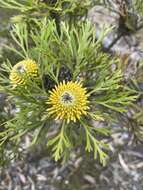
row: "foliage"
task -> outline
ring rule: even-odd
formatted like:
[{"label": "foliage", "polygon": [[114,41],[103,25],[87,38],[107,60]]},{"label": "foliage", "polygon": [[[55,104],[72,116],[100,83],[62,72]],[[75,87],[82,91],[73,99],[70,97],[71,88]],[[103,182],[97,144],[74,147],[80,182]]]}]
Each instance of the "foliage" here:
[{"label": "foliage", "polygon": [[135,104],[132,105],[131,110],[130,116],[127,116],[128,120],[128,122],[126,122],[126,125],[129,129],[136,142],[141,142],[142,144],[143,140],[142,141],[143,137],[143,105],[142,101],[143,95],[143,82],[142,84],[143,78],[143,74],[142,76],[143,68],[143,62],[140,62],[139,65],[139,67],[137,71],[135,76],[131,78],[133,79],[132,80],[130,84],[132,89],[136,90],[138,93],[138,98]]},{"label": "foliage", "polygon": [[[29,85],[26,87],[20,85],[14,88],[9,78],[12,68],[15,63],[11,63],[8,59],[2,66],[0,76],[0,91],[6,93],[13,104],[15,104],[18,111],[15,113],[13,118],[2,125],[0,134],[1,150],[1,158],[5,158],[4,152],[5,148],[10,146],[12,152],[17,154],[22,140],[26,134],[31,133],[31,146],[39,142],[40,138],[49,149],[52,147],[51,151],[56,161],[63,157],[67,159],[71,150],[82,147],[85,147],[86,152],[93,152],[95,160],[99,156],[101,163],[105,165],[107,145],[102,141],[103,135],[109,135],[109,125],[113,120],[117,120],[116,114],[126,112],[128,107],[136,98],[135,92],[127,87],[123,82],[123,76],[118,66],[119,60],[116,58],[102,52],[101,45],[103,37],[110,29],[105,29],[101,34],[100,38],[97,41],[95,35],[95,30],[89,22],[82,22],[76,25],[71,28],[67,22],[61,22],[60,27],[60,35],[57,29],[56,24],[54,20],[48,20],[45,18],[41,20],[34,19],[34,27],[30,29],[26,23],[15,24],[11,32],[12,38],[19,47],[17,50],[14,46],[8,48],[16,53],[19,59],[32,59],[38,64],[39,70],[39,83],[29,79]],[[47,102],[50,95],[49,91],[51,90],[62,81],[74,81],[72,82],[80,81],[90,95],[88,100],[90,109],[86,116],[82,116],[75,122],[71,121],[68,123],[64,120],[57,120],[50,115],[47,111],[48,107]],[[95,121],[101,122],[105,123],[105,127],[99,127]]]},{"label": "foliage", "polygon": [[136,12],[138,12],[142,17],[143,15],[143,1],[141,0],[136,0],[134,1],[133,2],[133,6]]},{"label": "foliage", "polygon": [[31,23],[33,18],[41,18],[45,17],[55,19],[57,23],[61,21],[60,20],[66,17],[72,22],[75,22],[75,17],[77,21],[77,19],[83,17],[87,13],[88,9],[91,5],[92,4],[92,0],[41,0],[43,1],[37,0],[5,0],[7,1],[0,0],[0,7],[14,10],[19,11],[20,14],[18,16],[14,16],[12,19],[12,21],[17,23],[22,21]]}]

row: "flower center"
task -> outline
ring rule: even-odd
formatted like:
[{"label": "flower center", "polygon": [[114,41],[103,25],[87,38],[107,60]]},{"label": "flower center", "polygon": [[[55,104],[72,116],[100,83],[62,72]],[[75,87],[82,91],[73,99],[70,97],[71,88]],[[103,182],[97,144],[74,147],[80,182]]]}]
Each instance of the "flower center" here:
[{"label": "flower center", "polygon": [[16,70],[20,73],[21,73],[25,72],[25,68],[24,65],[21,65],[17,67]]},{"label": "flower center", "polygon": [[64,92],[61,97],[61,102],[65,104],[72,104],[74,100],[74,98],[72,94],[68,92]]}]

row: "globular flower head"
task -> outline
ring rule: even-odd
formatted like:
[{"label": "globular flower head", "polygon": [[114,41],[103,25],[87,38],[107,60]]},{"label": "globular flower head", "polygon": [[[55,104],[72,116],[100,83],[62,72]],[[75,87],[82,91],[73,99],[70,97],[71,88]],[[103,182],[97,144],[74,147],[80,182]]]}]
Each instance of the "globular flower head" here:
[{"label": "globular flower head", "polygon": [[89,94],[88,96],[86,89],[82,87],[82,84],[78,82],[74,82],[70,81],[66,83],[65,81],[62,83],[61,83],[57,86],[51,91],[50,92],[50,96],[48,102],[47,102],[50,106],[51,107],[47,109],[48,112],[56,118],[54,119],[59,119],[67,121],[68,124],[70,121],[74,121],[74,122],[78,119],[80,119],[82,115],[87,115],[87,110],[89,109],[88,104],[89,103],[88,98]]},{"label": "globular flower head", "polygon": [[10,75],[9,79],[10,78],[12,84],[17,86],[18,85],[23,85],[27,83],[29,79],[36,79],[38,76],[38,66],[35,61],[31,60],[32,59],[29,59],[21,61],[14,66],[11,71]]}]

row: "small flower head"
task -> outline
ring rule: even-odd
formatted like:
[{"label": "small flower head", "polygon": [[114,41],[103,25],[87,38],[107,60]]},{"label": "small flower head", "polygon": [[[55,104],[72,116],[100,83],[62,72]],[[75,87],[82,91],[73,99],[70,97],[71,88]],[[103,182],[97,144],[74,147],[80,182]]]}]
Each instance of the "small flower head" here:
[{"label": "small flower head", "polygon": [[66,120],[68,124],[70,121],[74,121],[74,122],[78,119],[80,119],[82,115],[87,115],[87,110],[89,109],[88,104],[89,103],[88,99],[88,95],[86,89],[82,87],[81,83],[77,82],[73,82],[72,81],[65,83],[66,82],[61,83],[53,89],[50,93],[49,101],[47,103],[51,106],[47,111],[57,119]]},{"label": "small flower head", "polygon": [[38,66],[35,61],[31,60],[32,59],[29,59],[21,61],[18,63],[13,67],[9,77],[13,85],[23,85],[27,83],[28,79],[36,79],[38,76]]}]

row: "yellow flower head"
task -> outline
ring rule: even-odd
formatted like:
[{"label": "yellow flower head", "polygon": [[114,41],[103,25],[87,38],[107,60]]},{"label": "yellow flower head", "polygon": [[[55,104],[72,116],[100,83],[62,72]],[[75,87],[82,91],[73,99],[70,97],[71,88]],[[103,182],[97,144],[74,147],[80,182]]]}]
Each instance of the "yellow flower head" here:
[{"label": "yellow flower head", "polygon": [[38,77],[38,66],[35,61],[31,60],[32,59],[29,59],[21,61],[18,63],[13,67],[9,77],[12,83],[13,84],[17,86],[18,85],[22,85],[27,83],[28,79],[33,79]]},{"label": "yellow flower head", "polygon": [[88,98],[89,94],[88,96],[86,89],[82,87],[81,83],[77,82],[72,82],[72,81],[65,83],[65,81],[62,83],[61,83],[53,89],[50,93],[49,101],[47,103],[51,105],[51,106],[47,111],[57,119],[62,119],[67,121],[68,124],[71,121],[76,121],[76,119],[81,119],[79,118],[83,115],[87,115],[87,110],[89,109],[88,104],[89,103]]}]

